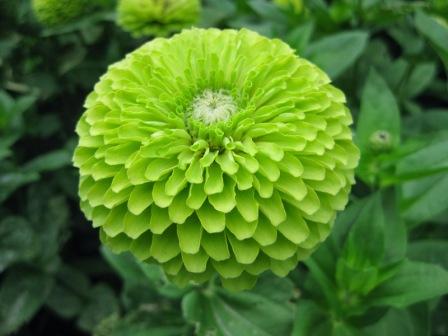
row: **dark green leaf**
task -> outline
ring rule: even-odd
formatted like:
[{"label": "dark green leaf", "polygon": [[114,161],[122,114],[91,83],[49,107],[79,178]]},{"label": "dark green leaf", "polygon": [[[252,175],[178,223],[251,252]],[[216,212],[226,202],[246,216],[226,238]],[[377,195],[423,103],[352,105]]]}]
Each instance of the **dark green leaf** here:
[{"label": "dark green leaf", "polygon": [[319,308],[315,302],[308,300],[303,299],[298,302],[294,323],[294,327],[291,336],[306,336],[310,335],[321,336],[331,335],[332,328],[330,318],[324,311]]},{"label": "dark green leaf", "polygon": [[15,262],[26,260],[33,256],[36,251],[37,244],[36,246],[35,236],[31,226],[24,218],[18,217],[7,217],[0,222],[0,273],[7,267]]},{"label": "dark green leaf", "polygon": [[431,43],[440,56],[446,67],[448,67],[448,45],[446,41],[448,41],[448,28],[435,18],[420,11],[415,15],[415,23],[416,27],[424,37],[426,37]]},{"label": "dark green leaf", "polygon": [[361,109],[357,124],[356,135],[356,140],[363,154],[370,150],[370,143],[372,135],[377,131],[385,131],[390,134],[392,147],[397,145],[400,140],[400,114],[396,100],[383,78],[373,69],[370,72],[363,90],[361,102]]},{"label": "dark green leaf", "polygon": [[446,253],[448,250],[448,241],[444,240],[426,239],[428,240],[420,240],[410,243],[408,251],[408,255],[410,259],[424,262],[441,266],[448,270],[448,254]]},{"label": "dark green leaf", "polygon": [[188,320],[199,324],[198,328],[202,331],[209,330],[214,330],[219,335],[256,335],[260,336],[277,335],[286,335],[291,332],[292,324],[292,307],[287,304],[275,302],[269,299],[251,292],[243,293],[233,294],[220,290],[205,295],[195,292],[188,294],[184,299],[182,304],[184,315]]},{"label": "dark green leaf", "polygon": [[448,293],[448,271],[439,266],[421,262],[407,261],[401,267],[398,272],[394,276],[374,290],[370,295],[368,300],[369,306],[390,306],[398,308],[406,307],[419,302],[428,300]]},{"label": "dark green leaf", "polygon": [[403,214],[404,218],[414,223],[419,223],[437,216],[447,209],[448,209],[448,205],[446,201],[446,190],[448,190],[448,175],[445,171],[438,174],[405,183],[402,187],[403,199]]},{"label": "dark green leaf", "polygon": [[52,279],[47,275],[34,271],[23,269],[15,269],[6,275],[1,284],[0,291],[0,334],[8,334],[18,329],[21,325],[25,323],[40,309],[49,293],[52,285]]},{"label": "dark green leaf", "polygon": [[87,305],[83,310],[78,320],[78,324],[80,328],[84,330],[89,331],[93,330],[102,320],[118,312],[118,301],[114,293],[111,288],[103,284],[99,284],[92,288],[89,293],[89,301]]},{"label": "dark green leaf", "polygon": [[325,37],[315,42],[311,43],[305,51],[305,56],[328,73],[331,79],[335,79],[356,61],[363,51],[367,43],[368,35],[366,32],[358,31],[348,31],[339,33]]}]

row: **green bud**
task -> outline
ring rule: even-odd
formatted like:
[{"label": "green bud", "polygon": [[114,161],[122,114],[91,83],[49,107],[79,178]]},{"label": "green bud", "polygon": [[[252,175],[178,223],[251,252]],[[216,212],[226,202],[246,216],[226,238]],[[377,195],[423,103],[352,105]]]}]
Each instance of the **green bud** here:
[{"label": "green bud", "polygon": [[392,149],[393,145],[393,143],[391,135],[388,131],[382,130],[378,130],[372,134],[369,140],[369,144],[371,149],[375,152],[386,152]]},{"label": "green bud", "polygon": [[118,18],[118,24],[126,31],[130,33],[135,37],[148,36],[166,36],[171,33],[180,31],[184,28],[188,28],[195,24],[198,20],[201,6],[199,0],[119,0],[117,12]]}]

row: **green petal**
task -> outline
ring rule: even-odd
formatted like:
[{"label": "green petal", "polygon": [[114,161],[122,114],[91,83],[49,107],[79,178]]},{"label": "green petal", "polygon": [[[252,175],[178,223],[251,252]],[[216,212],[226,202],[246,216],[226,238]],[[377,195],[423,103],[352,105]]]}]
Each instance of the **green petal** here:
[{"label": "green petal", "polygon": [[192,216],[185,223],[181,225],[177,225],[177,233],[179,241],[180,248],[182,252],[193,254],[197,253],[199,251],[201,244],[202,231],[203,231],[202,227],[199,221],[196,217]]},{"label": "green petal", "polygon": [[271,259],[271,262],[270,267],[273,273],[278,276],[280,277],[284,277],[296,267],[297,263],[297,255],[296,257],[295,255],[290,258],[285,260],[281,260],[281,261],[275,259]]},{"label": "green petal", "polygon": [[256,144],[259,151],[259,152],[264,154],[268,157],[277,162],[281,161],[283,159],[284,155],[282,148],[274,143],[268,142],[257,142]]},{"label": "green petal", "polygon": [[198,253],[194,254],[182,253],[182,257],[186,270],[193,273],[201,273],[205,271],[207,267],[207,262],[209,258],[209,256],[201,250]]},{"label": "green petal", "polygon": [[168,261],[177,256],[180,252],[180,250],[175,227],[172,227],[161,235],[154,234],[150,251],[151,256],[159,262],[163,263]]},{"label": "green petal", "polygon": [[236,205],[239,212],[247,222],[257,221],[258,217],[258,213],[259,209],[258,203],[255,198],[253,190],[247,190],[245,191],[240,191],[236,193]]},{"label": "green petal", "polygon": [[165,191],[165,182],[163,181],[158,181],[153,185],[152,195],[154,203],[159,207],[164,208],[168,207],[171,203],[173,199],[173,196],[167,195]]},{"label": "green petal", "polygon": [[275,185],[276,189],[289,195],[295,199],[296,201],[300,202],[304,199],[307,194],[307,188],[305,184],[301,178],[296,178],[288,174],[283,173]]},{"label": "green petal", "polygon": [[153,203],[152,193],[153,185],[149,183],[147,184],[139,185],[134,187],[130,194],[127,205],[129,211],[135,215],[139,215]]},{"label": "green petal", "polygon": [[124,232],[130,237],[134,239],[138,238],[141,234],[148,230],[149,230],[149,225],[151,216],[149,210],[148,210],[139,215],[135,215],[128,211],[124,218]]},{"label": "green petal", "polygon": [[250,172],[245,169],[241,167],[240,168],[236,174],[231,177],[236,181],[238,189],[241,190],[247,190],[251,188],[253,184],[253,176]]},{"label": "green petal", "polygon": [[214,233],[223,231],[225,228],[225,214],[215,210],[212,206],[205,202],[204,204],[200,209],[196,211],[202,226],[208,233]]},{"label": "green petal", "polygon": [[245,271],[253,275],[259,275],[263,272],[269,269],[271,264],[271,259],[264,254],[264,253],[260,251],[255,261],[245,267]]},{"label": "green petal", "polygon": [[282,170],[295,177],[300,177],[303,173],[304,172],[304,168],[300,160],[295,157],[294,155],[287,152],[288,153],[285,153],[284,157],[278,164],[279,168]]},{"label": "green petal", "polygon": [[92,226],[95,228],[102,226],[103,226],[111,210],[108,209],[102,206],[98,206],[100,207],[93,208],[91,214]]},{"label": "green petal", "polygon": [[321,203],[316,193],[312,188],[308,187],[307,188],[307,193],[305,198],[299,202],[295,203],[294,205],[308,215],[311,215],[315,213],[321,207]]},{"label": "green petal", "polygon": [[120,169],[120,166],[113,166],[109,165],[102,161],[97,161],[92,167],[91,176],[96,180],[104,179],[106,178],[113,177],[117,174]]},{"label": "green petal", "polygon": [[282,234],[278,234],[277,239],[275,243],[267,246],[262,247],[262,251],[270,257],[274,259],[281,260],[285,260],[291,257],[295,254],[297,250],[297,246],[285,238]]},{"label": "green petal", "polygon": [[261,246],[265,246],[273,244],[276,241],[277,237],[277,230],[271,223],[264,215],[261,215],[258,219],[257,227],[255,232],[253,236],[253,239],[258,242]]},{"label": "green petal", "polygon": [[93,148],[77,147],[74,152],[73,159],[74,165],[79,168],[93,156],[96,150]]},{"label": "green petal", "polygon": [[126,143],[114,146],[105,151],[105,162],[111,165],[122,164],[124,164],[131,155],[138,150],[139,146],[139,144],[134,142],[128,142],[130,143]]},{"label": "green petal", "polygon": [[196,157],[185,172],[185,176],[188,182],[195,184],[199,184],[203,182],[203,169],[200,164],[199,160]]},{"label": "green petal", "polygon": [[148,231],[139,236],[138,238],[133,241],[130,247],[130,251],[141,261],[143,261],[149,258],[150,258],[150,249],[152,241],[152,233]]},{"label": "green petal", "polygon": [[181,255],[179,255],[174,258],[162,264],[162,267],[165,272],[169,275],[174,275],[178,274],[180,270],[181,270],[183,265],[183,261]]},{"label": "green petal", "polygon": [[183,268],[180,269],[177,274],[168,276],[168,279],[178,286],[182,288],[188,285],[199,285],[210,279],[213,274],[213,267],[207,267],[206,271],[202,273],[193,273],[189,272]]},{"label": "green petal", "polygon": [[253,174],[257,172],[259,168],[259,164],[257,160],[253,157],[245,153],[240,153],[234,155],[237,162],[248,171]]},{"label": "green petal", "polygon": [[203,189],[203,186],[199,184],[191,184],[189,190],[188,198],[187,198],[186,202],[187,206],[191,208],[191,209],[198,210],[202,205],[206,199],[207,197]]},{"label": "green petal", "polygon": [[235,255],[237,261],[242,264],[251,264],[256,258],[259,252],[259,245],[252,239],[239,240],[232,235],[230,233],[228,236],[230,244]]},{"label": "green petal", "polygon": [[117,192],[119,192],[124,189],[132,185],[127,175],[127,170],[123,167],[114,177],[111,183],[111,187],[112,191]]},{"label": "green petal", "polygon": [[319,199],[323,200],[330,205],[330,207],[334,210],[340,210],[338,211],[344,210],[346,205],[347,205],[348,199],[349,190],[345,191],[347,192],[337,194],[337,195],[333,196],[325,194],[320,194],[318,195]]},{"label": "green petal", "polygon": [[235,196],[235,182],[227,177],[222,192],[210,195],[208,199],[211,205],[218,211],[226,213],[230,212],[236,205]]},{"label": "green petal", "polygon": [[330,223],[335,215],[335,211],[333,210],[329,207],[320,207],[316,212],[311,215],[305,214],[304,213],[304,218],[320,223],[326,224]]},{"label": "green petal", "polygon": [[91,188],[94,186],[95,182],[90,176],[86,177],[87,176],[82,176],[80,177],[79,186],[79,194],[80,198],[82,201],[86,201],[88,197],[89,196],[87,196]]},{"label": "green petal", "polygon": [[178,161],[174,159],[169,160],[165,159],[152,159],[147,166],[145,173],[145,177],[150,181],[157,181],[161,179],[164,175],[170,172],[178,165]]},{"label": "green petal", "polygon": [[149,227],[151,231],[155,234],[162,234],[172,223],[171,219],[169,218],[167,209],[156,207],[158,206],[152,205],[151,208],[151,218],[149,223]]},{"label": "green petal", "polygon": [[223,178],[223,172],[216,163],[215,163],[210,166],[211,167],[206,168],[206,180],[204,186],[204,190],[207,195],[218,193],[222,191],[224,187]]},{"label": "green petal", "polygon": [[301,161],[303,165],[304,169],[303,173],[302,174],[302,178],[309,180],[313,180],[320,181],[324,180],[325,176],[326,169],[322,166],[316,162],[312,161],[309,159],[302,158]]},{"label": "green petal", "polygon": [[295,244],[299,244],[306,240],[310,232],[306,222],[301,215],[300,211],[298,211],[293,207],[287,207],[287,219],[283,222],[277,227],[278,231],[282,233],[286,238]]},{"label": "green petal", "polygon": [[83,201],[81,200],[80,204],[80,208],[83,213],[88,220],[92,220],[92,213],[94,208],[91,207],[87,201]]},{"label": "green petal", "polygon": [[221,277],[227,279],[231,278],[235,278],[241,275],[244,269],[243,265],[239,264],[233,257],[222,261],[219,261],[211,260],[211,264],[212,264],[214,269],[218,272]]},{"label": "green petal", "polygon": [[118,235],[114,237],[107,236],[104,232],[102,228],[100,230],[100,238],[101,242],[107,246],[111,251],[118,254],[128,250],[132,242],[132,239],[128,237],[124,234],[123,233]]},{"label": "green petal", "polygon": [[273,184],[272,182],[271,182],[263,176],[261,175],[256,175],[258,176],[254,176],[254,180],[253,184],[255,189],[261,198],[270,198],[273,194],[274,189]]},{"label": "green petal", "polygon": [[124,216],[126,215],[127,211],[126,207],[125,206],[121,206],[111,210],[105,221],[104,225],[102,226],[102,230],[110,237],[114,237],[123,232],[124,230]]},{"label": "green petal", "polygon": [[168,209],[169,218],[175,223],[180,224],[184,223],[187,218],[195,211],[187,206],[186,202],[188,195],[188,191],[189,190],[185,189],[174,198]]},{"label": "green petal", "polygon": [[106,193],[110,186],[110,181],[108,180],[102,180],[94,183],[87,193],[87,198],[91,206],[94,207],[101,205],[103,205],[103,201],[105,193]]},{"label": "green petal", "polygon": [[260,165],[259,170],[260,174],[261,174],[266,177],[269,181],[274,182],[276,182],[280,176],[280,171],[276,162],[273,161],[265,156],[260,154],[261,155],[257,155],[257,159]]},{"label": "green petal", "polygon": [[203,232],[202,238],[201,245],[208,255],[215,260],[219,261],[224,260],[229,258],[230,256],[227,240],[225,233],[223,232],[211,234]]},{"label": "green petal", "polygon": [[328,170],[326,175],[327,175],[325,180],[321,181],[308,181],[308,185],[314,189],[314,190],[326,193],[332,195],[336,195],[344,186],[341,182],[339,178],[335,176],[335,174]]},{"label": "green petal", "polygon": [[201,167],[205,168],[211,166],[215,159],[218,154],[218,151],[216,151],[210,152],[208,151],[204,153],[203,157],[199,160]]},{"label": "green petal", "polygon": [[148,182],[148,180],[145,176],[145,173],[148,166],[151,160],[149,159],[140,158],[133,160],[131,164],[127,168],[127,175],[129,179],[130,182],[134,185],[142,184]]},{"label": "green petal", "polygon": [[257,221],[248,222],[240,215],[238,211],[233,211],[226,216],[226,228],[234,235],[240,240],[250,238],[253,236],[257,226]]},{"label": "green petal", "polygon": [[256,283],[257,279],[257,277],[247,273],[243,273],[242,275],[237,278],[225,279],[227,278],[221,278],[221,281],[224,288],[230,291],[232,291],[236,292],[250,289],[254,287]]},{"label": "green petal", "polygon": [[271,221],[272,225],[277,226],[286,219],[286,213],[283,204],[282,200],[279,195],[278,192],[274,192],[273,196],[269,199],[258,198],[259,205],[260,207],[260,211]]},{"label": "green petal", "polygon": [[234,158],[232,152],[227,150],[222,154],[218,155],[215,160],[219,165],[221,167],[222,171],[228,174],[228,175],[232,175],[236,173],[238,171],[239,167]]},{"label": "green petal", "polygon": [[112,208],[117,206],[127,201],[132,190],[132,187],[129,187],[129,188],[122,190],[118,193],[113,192],[112,189],[108,189],[104,195],[102,202],[103,202],[103,205],[111,209]]},{"label": "green petal", "polygon": [[187,181],[185,177],[185,172],[179,168],[175,168],[172,173],[171,175],[166,182],[165,187],[165,191],[166,195],[173,196],[177,195],[186,185]]}]

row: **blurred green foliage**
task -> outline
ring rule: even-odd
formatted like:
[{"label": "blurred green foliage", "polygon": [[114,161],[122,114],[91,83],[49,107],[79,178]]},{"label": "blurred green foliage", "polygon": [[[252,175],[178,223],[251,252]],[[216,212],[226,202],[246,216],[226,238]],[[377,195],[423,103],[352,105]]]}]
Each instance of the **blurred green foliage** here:
[{"label": "blurred green foliage", "polygon": [[[212,281],[204,287],[178,289],[166,280],[157,266],[138,263],[128,255],[115,255],[100,247],[98,238],[78,209],[76,172],[71,166],[71,155],[75,145],[74,126],[81,112],[84,98],[107,67],[144,42],[134,39],[116,27],[114,9],[98,10],[68,24],[54,28],[42,28],[34,18],[29,0],[0,0],[0,335],[16,332],[20,335],[194,335],[264,335],[410,336],[448,335],[448,257],[448,105],[447,82],[448,54],[448,3],[444,0],[418,1],[390,0],[307,0],[299,12],[282,0],[281,7],[268,0],[204,0],[201,26],[225,28],[247,27],[268,36],[280,38],[328,72],[335,84],[345,92],[355,120],[355,139],[363,153],[350,205],[338,218],[333,235],[313,256],[283,280],[266,273],[252,291],[236,294],[225,291]],[[385,136],[388,144],[377,150]]]}]

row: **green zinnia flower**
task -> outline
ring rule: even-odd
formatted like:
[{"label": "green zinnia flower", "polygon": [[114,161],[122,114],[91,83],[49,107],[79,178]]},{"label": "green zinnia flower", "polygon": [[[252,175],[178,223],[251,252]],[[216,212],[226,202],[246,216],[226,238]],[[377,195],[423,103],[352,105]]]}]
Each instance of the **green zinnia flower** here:
[{"label": "green zinnia flower", "polygon": [[268,39],[248,30],[193,29],[185,31],[170,39],[158,38],[146,44],[109,68],[86,101],[86,110],[76,128],[80,140],[74,156],[75,165],[81,170],[79,191],[83,211],[100,231],[101,240],[115,252],[130,251],[141,260],[159,262],[170,279],[180,285],[204,282],[217,272],[226,288],[243,289],[253,286],[259,274],[269,269],[279,276],[285,276],[301,259],[305,258],[328,236],[338,210],[345,209],[359,155],[349,127],[352,121],[343,93],[331,85],[327,75],[308,61],[298,57],[288,45],[277,39]]},{"label": "green zinnia flower", "polygon": [[200,0],[119,0],[118,9],[118,23],[124,30],[130,32],[134,37],[147,36],[165,36],[173,32],[177,32],[184,28],[192,26],[198,20],[200,9]]},{"label": "green zinnia flower", "polygon": [[68,23],[83,15],[88,7],[90,2],[87,0],[33,0],[32,4],[34,12],[38,20],[43,24],[49,26],[54,26]]}]

